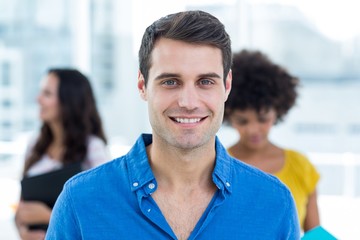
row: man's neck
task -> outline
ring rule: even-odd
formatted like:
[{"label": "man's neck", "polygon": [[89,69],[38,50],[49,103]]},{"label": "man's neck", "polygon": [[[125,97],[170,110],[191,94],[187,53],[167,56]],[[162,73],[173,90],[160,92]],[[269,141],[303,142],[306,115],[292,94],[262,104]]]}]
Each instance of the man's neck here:
[{"label": "man's neck", "polygon": [[191,233],[194,229],[197,223],[205,211],[216,191],[216,186],[212,180],[212,174],[215,164],[215,150],[213,142],[208,148],[206,146],[188,151],[183,151],[167,146],[158,145],[154,142],[147,147],[147,151],[151,167],[154,173],[158,185],[157,189],[151,196],[157,204],[168,223],[174,232],[178,239],[188,239]]},{"label": "man's neck", "polygon": [[174,190],[177,189],[192,188],[208,186],[211,180],[211,176],[215,165],[215,154],[214,144],[210,148],[206,146],[188,151],[183,151],[183,150],[170,147],[161,146],[156,142],[154,142],[146,148],[151,167],[157,180],[158,184]]}]

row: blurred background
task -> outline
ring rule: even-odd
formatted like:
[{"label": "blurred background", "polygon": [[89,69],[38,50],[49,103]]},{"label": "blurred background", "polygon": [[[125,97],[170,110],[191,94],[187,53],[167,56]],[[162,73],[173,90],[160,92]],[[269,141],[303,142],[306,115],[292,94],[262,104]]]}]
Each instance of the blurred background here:
[{"label": "blurred background", "polygon": [[[49,67],[76,67],[90,77],[109,141],[109,147],[112,157],[118,157],[126,152],[141,132],[150,132],[145,103],[139,98],[137,90],[137,54],[143,30],[155,20],[170,13],[193,9],[205,10],[218,17],[225,25],[232,39],[233,50],[237,51],[244,48],[261,50],[276,62],[284,66],[301,79],[302,85],[298,102],[283,122],[276,126],[271,135],[273,141],[284,147],[296,149],[306,154],[319,170],[321,177],[318,190],[322,225],[340,239],[360,239],[360,230],[358,226],[360,219],[360,29],[359,0],[184,0],[180,1],[153,0],[149,1],[101,0],[0,0],[0,239],[18,239],[13,222],[14,211],[19,195],[19,181],[23,165],[25,148],[30,137],[37,133],[39,127],[38,108],[36,101],[40,82]],[[237,139],[235,131],[223,126],[218,135],[227,147]]]}]

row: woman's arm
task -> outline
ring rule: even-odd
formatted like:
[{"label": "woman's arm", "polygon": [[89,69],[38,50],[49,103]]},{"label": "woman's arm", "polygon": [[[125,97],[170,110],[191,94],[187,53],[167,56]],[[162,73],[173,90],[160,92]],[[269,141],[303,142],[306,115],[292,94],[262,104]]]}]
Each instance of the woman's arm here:
[{"label": "woman's arm", "polygon": [[306,211],[306,215],[304,223],[304,232],[305,232],[319,225],[320,225],[320,221],[319,212],[317,201],[317,194],[316,189],[309,197]]}]

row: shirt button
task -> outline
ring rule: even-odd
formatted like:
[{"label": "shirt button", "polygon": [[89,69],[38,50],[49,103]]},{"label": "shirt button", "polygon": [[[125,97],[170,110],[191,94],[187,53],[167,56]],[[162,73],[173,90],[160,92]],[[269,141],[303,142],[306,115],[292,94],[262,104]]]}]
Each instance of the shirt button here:
[{"label": "shirt button", "polygon": [[133,187],[136,187],[140,184],[138,182],[134,182],[133,185]]},{"label": "shirt button", "polygon": [[226,182],[226,186],[229,187],[230,187],[230,183],[228,182]]},{"label": "shirt button", "polygon": [[155,184],[154,183],[150,183],[148,186],[149,189],[154,189],[155,188]]}]

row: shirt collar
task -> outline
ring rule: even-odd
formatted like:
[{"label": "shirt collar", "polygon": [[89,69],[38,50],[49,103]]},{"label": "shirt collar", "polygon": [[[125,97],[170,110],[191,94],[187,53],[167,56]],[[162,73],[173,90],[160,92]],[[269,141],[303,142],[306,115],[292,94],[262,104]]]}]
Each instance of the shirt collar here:
[{"label": "shirt collar", "polygon": [[221,143],[217,136],[216,139],[215,143],[216,153],[216,161],[214,170],[213,175],[213,180],[216,185],[219,189],[223,190],[225,189],[231,193],[232,177],[232,168],[233,160],[231,156],[229,156],[229,155],[224,147]]},{"label": "shirt collar", "polygon": [[130,182],[131,186],[131,190],[134,191],[142,187],[149,182],[154,180],[155,178],[151,169],[148,158],[146,150],[146,146],[152,143],[152,134],[142,134],[137,140],[134,145],[126,156],[129,173]]},{"label": "shirt collar", "polygon": [[[151,169],[148,158],[146,150],[146,146],[152,143],[152,134],[142,134],[137,140],[134,145],[126,156],[129,173],[131,188],[132,192],[142,187],[151,181],[155,181],[155,178]],[[232,164],[232,160],[223,146],[216,136],[215,146],[216,150],[216,162],[215,167],[213,173],[213,180],[217,187],[222,190],[226,189],[227,191],[231,192],[231,183],[232,176],[231,172]]]}]

